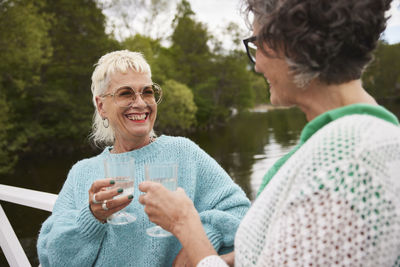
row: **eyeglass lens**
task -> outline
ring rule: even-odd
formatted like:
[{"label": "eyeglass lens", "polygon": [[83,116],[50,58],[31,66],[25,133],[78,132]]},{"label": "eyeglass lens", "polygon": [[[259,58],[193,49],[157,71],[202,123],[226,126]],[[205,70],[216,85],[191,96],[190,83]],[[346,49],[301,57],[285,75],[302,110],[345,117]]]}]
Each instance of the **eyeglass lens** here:
[{"label": "eyeglass lens", "polygon": [[136,93],[132,88],[128,87],[124,87],[117,90],[114,95],[114,98],[117,105],[123,107],[127,107],[131,105],[136,99],[138,93],[141,97],[145,103],[151,105],[158,104],[160,100],[161,96],[161,91],[159,87],[155,85],[150,86],[146,87],[140,92]]},{"label": "eyeglass lens", "polygon": [[248,50],[248,54],[251,60],[255,63],[256,59],[256,54],[257,46],[252,42],[248,42],[247,44]]}]

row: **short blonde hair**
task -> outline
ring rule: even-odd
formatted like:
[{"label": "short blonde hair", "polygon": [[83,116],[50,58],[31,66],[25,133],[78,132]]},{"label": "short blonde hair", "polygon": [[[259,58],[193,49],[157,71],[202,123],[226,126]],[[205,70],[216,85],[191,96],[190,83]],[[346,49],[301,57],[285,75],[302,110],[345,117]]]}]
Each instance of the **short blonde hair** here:
[{"label": "short blonde hair", "polygon": [[[149,65],[141,53],[127,50],[121,50],[108,53],[102,56],[95,65],[95,69],[92,75],[92,82],[91,89],[93,97],[92,99],[95,109],[94,116],[93,114],[92,130],[90,137],[96,146],[111,145],[114,143],[115,137],[114,131],[111,126],[107,128],[103,126],[103,120],[98,112],[96,102],[96,96],[99,96],[105,93],[109,84],[111,75],[117,72],[124,73],[131,69],[139,73],[143,73],[148,74],[151,78],[151,70]],[[150,135],[154,135],[154,131],[151,131]]]}]

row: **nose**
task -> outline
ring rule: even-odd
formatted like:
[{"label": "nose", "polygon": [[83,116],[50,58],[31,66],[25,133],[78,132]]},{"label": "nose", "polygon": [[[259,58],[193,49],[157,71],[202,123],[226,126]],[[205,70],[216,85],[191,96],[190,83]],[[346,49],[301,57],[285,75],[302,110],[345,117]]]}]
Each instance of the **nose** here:
[{"label": "nose", "polygon": [[132,99],[132,103],[131,106],[142,107],[146,107],[147,105],[147,104],[143,99],[140,93],[136,92],[135,93],[135,97],[136,98]]}]

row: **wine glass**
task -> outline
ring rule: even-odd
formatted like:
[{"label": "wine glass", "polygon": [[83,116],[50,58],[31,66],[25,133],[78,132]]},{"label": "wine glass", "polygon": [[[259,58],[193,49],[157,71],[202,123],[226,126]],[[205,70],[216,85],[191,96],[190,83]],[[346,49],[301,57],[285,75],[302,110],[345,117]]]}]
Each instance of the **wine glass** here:
[{"label": "wine glass", "polygon": [[[122,188],[124,192],[114,197],[114,199],[129,195],[134,193],[134,158],[126,156],[114,155],[116,156],[110,155],[105,157],[104,161],[105,177],[110,178],[116,183],[106,189]],[[125,208],[111,215],[107,219],[107,223],[115,225],[121,225],[130,223],[136,221],[136,216],[131,213],[126,211],[126,206]]]},{"label": "wine glass", "polygon": [[[177,186],[177,179],[178,163],[160,163],[158,164],[145,164],[145,176],[147,181],[151,181],[160,183],[168,189],[172,191],[176,190]],[[155,237],[168,237],[173,235],[159,226],[154,226],[146,229],[146,233],[150,236]]]}]

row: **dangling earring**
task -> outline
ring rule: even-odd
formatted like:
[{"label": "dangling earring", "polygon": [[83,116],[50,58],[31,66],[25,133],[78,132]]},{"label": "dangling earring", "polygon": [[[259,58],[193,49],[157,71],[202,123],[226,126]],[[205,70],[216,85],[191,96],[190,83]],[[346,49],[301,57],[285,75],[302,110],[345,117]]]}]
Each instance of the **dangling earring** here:
[{"label": "dangling earring", "polygon": [[107,128],[109,127],[109,122],[108,118],[103,118],[103,125],[106,129]]}]

